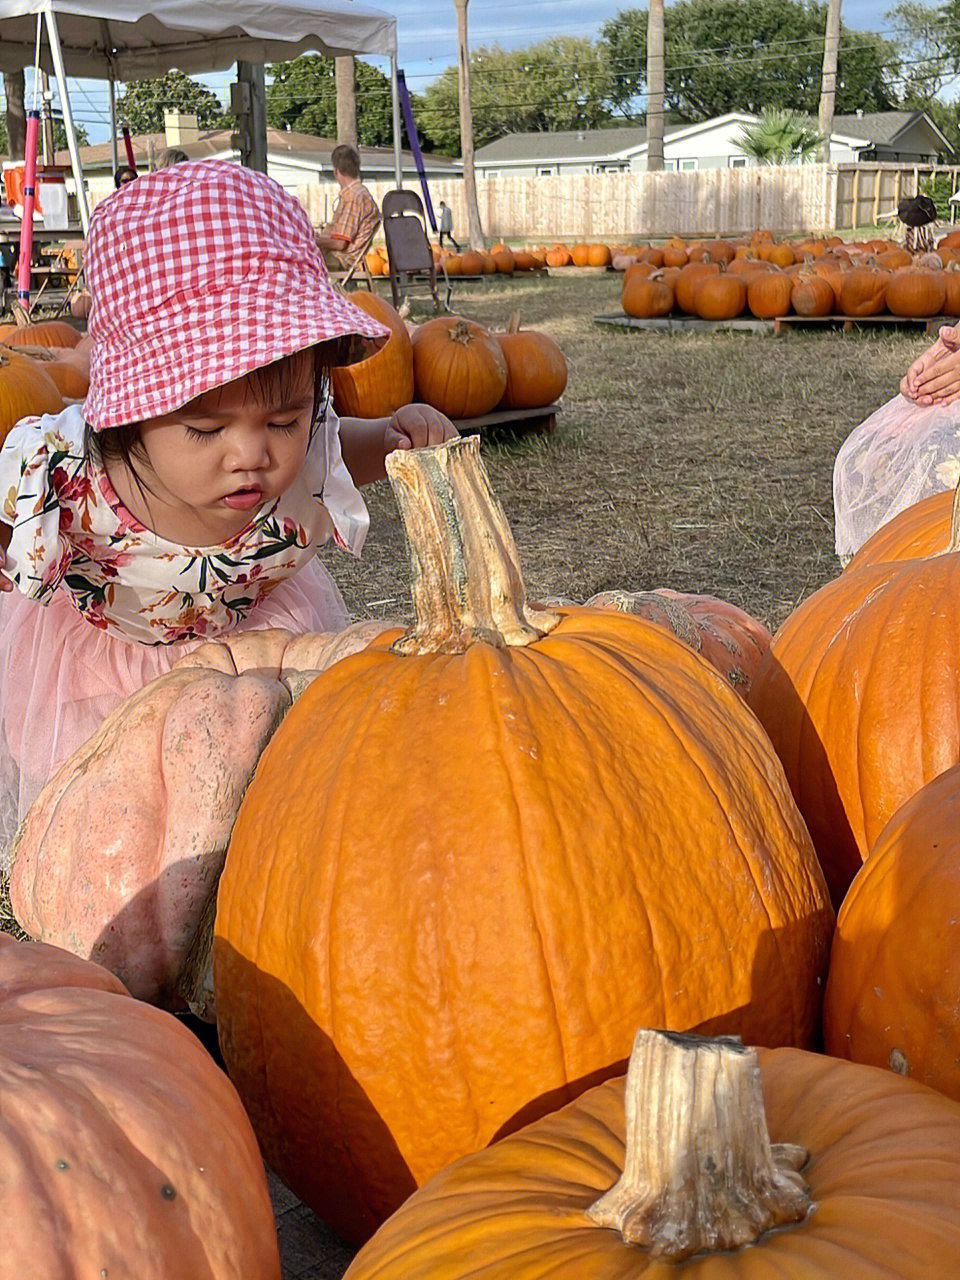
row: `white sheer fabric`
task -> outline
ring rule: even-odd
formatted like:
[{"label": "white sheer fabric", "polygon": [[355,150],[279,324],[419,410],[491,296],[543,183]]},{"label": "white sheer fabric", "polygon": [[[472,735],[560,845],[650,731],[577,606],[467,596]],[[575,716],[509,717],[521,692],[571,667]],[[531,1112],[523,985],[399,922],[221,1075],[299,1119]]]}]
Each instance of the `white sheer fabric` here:
[{"label": "white sheer fabric", "polygon": [[844,564],[877,529],[908,507],[931,494],[956,487],[960,476],[960,402],[944,407],[919,405],[898,394],[857,426],[845,440],[836,457],[833,478],[836,553]]}]

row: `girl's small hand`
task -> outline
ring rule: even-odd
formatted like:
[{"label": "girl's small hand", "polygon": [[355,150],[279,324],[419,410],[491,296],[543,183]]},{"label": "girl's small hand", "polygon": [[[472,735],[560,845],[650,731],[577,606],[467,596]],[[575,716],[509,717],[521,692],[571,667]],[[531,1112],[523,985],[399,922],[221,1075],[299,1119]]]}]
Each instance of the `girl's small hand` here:
[{"label": "girl's small hand", "polygon": [[5,567],[5,552],[0,548],[0,591],[7,592],[14,590],[14,584],[8,576],[2,571]]},{"label": "girl's small hand", "polygon": [[907,398],[924,405],[949,403],[960,395],[960,328],[949,326],[941,326],[937,341],[917,358],[910,366],[900,384],[900,392]]},{"label": "girl's small hand", "polygon": [[459,433],[449,418],[431,406],[424,404],[408,404],[397,409],[388,421],[385,433],[385,453],[398,449],[409,449],[439,444],[458,437]]}]

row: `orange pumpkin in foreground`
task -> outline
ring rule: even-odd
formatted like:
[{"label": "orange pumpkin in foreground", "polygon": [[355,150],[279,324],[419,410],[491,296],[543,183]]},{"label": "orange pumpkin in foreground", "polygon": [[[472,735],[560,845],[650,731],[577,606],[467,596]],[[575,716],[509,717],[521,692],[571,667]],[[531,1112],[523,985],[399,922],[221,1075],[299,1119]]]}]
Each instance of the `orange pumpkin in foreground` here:
[{"label": "orange pumpkin in foreground", "polygon": [[281,1280],[274,1220],[260,1152],[235,1090],[196,1038],[171,1016],[131,998],[118,980],[99,966],[43,944],[18,942],[0,933],[0,1204],[3,1214],[0,1280],[57,1280],[68,1277],[134,1277],[138,1280]]},{"label": "orange pumpkin in foreground", "polygon": [[74,326],[65,321],[55,320],[44,320],[21,326],[4,326],[0,332],[0,341],[11,347],[24,346],[75,347],[82,337],[80,331]]},{"label": "orange pumpkin in foreground", "polygon": [[[441,1172],[403,1205],[353,1260],[344,1280],[586,1280],[916,1280],[960,1275],[960,1107],[925,1087],[869,1068],[787,1048],[756,1052],[760,1081],[750,1080],[748,1060],[728,1084],[712,1062],[669,1076],[654,1061],[589,1091],[566,1107]],[[737,1047],[705,1043],[701,1056],[737,1055]],[[716,1128],[700,1134],[690,1120],[701,1116]],[[752,1105],[762,1086],[762,1105]]]},{"label": "orange pumpkin in foreground", "polygon": [[755,677],[749,700],[780,756],[837,905],[877,837],[898,808],[927,782],[960,761],[960,665],[957,661],[957,636],[960,631],[960,551],[956,549],[924,558],[872,564],[847,570],[801,604],[780,627]]},{"label": "orange pumpkin in foreground", "polygon": [[366,359],[354,364],[335,367],[331,374],[335,410],[339,415],[364,418],[375,418],[388,416],[401,406],[411,403],[414,397],[414,380],[411,338],[404,322],[393,306],[373,292],[358,290],[350,295],[349,302],[389,327],[390,335],[385,344]]},{"label": "orange pumpkin in foreground", "polygon": [[928,783],[901,807],[879,837],[843,902],[833,943],[824,1015],[825,1046],[829,1053],[858,1062],[886,1067],[938,1089],[960,1102],[960,766],[955,766]]},{"label": "orange pumpkin in foreground", "polygon": [[417,625],[404,636],[394,629],[318,676],[290,710],[264,752],[235,824],[218,898],[214,970],[221,1049],[272,1167],[297,1194],[348,1240],[361,1240],[437,1169],[553,1108],[621,1067],[639,1021],[684,1028],[723,1028],[756,1042],[810,1044],[818,1031],[818,989],[833,921],[825,884],[779,765],[755,718],[707,662],[660,626],[607,609],[544,610],[526,605],[512,535],[488,488],[476,437],[389,455],[388,465],[412,548]]}]

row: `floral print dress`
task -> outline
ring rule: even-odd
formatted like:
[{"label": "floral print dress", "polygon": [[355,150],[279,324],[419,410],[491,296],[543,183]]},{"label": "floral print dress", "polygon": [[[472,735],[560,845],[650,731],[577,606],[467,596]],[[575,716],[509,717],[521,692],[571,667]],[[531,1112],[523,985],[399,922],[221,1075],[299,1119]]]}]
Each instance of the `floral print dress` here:
[{"label": "floral print dress", "polygon": [[315,433],[297,481],[282,496],[262,506],[246,526],[226,542],[215,546],[187,547],[172,543],[147,530],[120,502],[103,466],[83,453],[84,424],[79,404],[57,415],[26,419],[13,428],[0,451],[0,519],[13,526],[5,570],[22,593],[45,605],[57,591],[63,591],[86,622],[128,640],[151,645],[215,636],[235,629],[266,596],[314,557],[320,545],[332,535],[340,545],[359,554],[368,526],[367,510],[341,458],[336,418],[331,413]]}]

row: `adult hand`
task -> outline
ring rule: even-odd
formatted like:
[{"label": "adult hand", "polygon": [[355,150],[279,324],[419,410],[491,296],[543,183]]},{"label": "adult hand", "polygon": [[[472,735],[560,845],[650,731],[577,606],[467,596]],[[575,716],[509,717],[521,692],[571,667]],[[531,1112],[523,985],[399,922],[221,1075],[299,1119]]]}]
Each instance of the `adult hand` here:
[{"label": "adult hand", "polygon": [[408,449],[434,445],[458,437],[459,433],[449,418],[431,406],[424,404],[408,404],[397,409],[388,421],[385,432],[385,453],[397,449]]},{"label": "adult hand", "polygon": [[946,405],[960,397],[960,328],[952,326],[942,326],[936,341],[912,363],[901,381],[900,388],[901,394],[921,405]]}]

